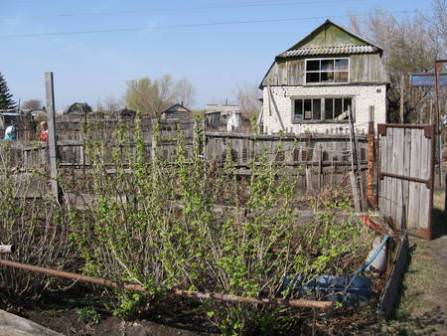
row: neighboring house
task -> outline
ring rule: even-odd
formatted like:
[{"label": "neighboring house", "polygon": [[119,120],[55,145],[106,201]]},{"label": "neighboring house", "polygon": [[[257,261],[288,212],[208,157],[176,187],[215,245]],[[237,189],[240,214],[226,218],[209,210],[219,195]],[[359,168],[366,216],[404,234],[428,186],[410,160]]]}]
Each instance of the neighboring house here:
[{"label": "neighboring house", "polygon": [[205,113],[207,125],[208,127],[216,129],[225,129],[230,132],[231,131],[235,131],[239,129],[241,125],[241,115],[240,106],[235,104],[230,104],[226,103],[224,104],[207,104],[206,107]]},{"label": "neighboring house", "polygon": [[386,122],[386,92],[388,80],[382,61],[383,50],[363,38],[328,20],[310,34],[286,51],[278,55],[262,81],[260,88],[263,92],[263,106],[258,121],[261,131],[269,134],[281,132],[290,133],[338,133],[347,131],[349,124],[347,111],[352,110],[355,127],[358,132],[367,132],[370,111],[374,111],[374,120],[376,124]]},{"label": "neighboring house", "polygon": [[174,104],[162,112],[161,113],[160,119],[164,121],[171,121],[184,122],[191,121],[192,119],[192,114],[191,110],[190,110],[181,104]]}]

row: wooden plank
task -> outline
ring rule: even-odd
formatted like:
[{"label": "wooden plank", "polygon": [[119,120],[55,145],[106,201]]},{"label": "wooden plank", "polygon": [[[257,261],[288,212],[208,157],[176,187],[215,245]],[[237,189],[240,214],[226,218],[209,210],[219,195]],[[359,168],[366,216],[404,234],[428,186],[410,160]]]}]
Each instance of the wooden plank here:
[{"label": "wooden plank", "polygon": [[[392,170],[393,160],[393,142],[394,138],[393,136],[394,132],[393,128],[389,129],[387,134],[388,140],[387,138],[386,158],[386,162],[385,171],[389,171]],[[387,214],[388,216],[392,216],[393,195],[393,179],[389,178],[385,178],[386,184],[386,190],[385,188],[386,193],[385,195],[387,202],[386,201]]]},{"label": "wooden plank", "polygon": [[387,319],[392,318],[394,310],[399,299],[403,277],[407,269],[408,264],[409,260],[409,244],[407,235],[403,235],[400,239],[391,272],[380,299],[379,308],[379,312]]},{"label": "wooden plank", "polygon": [[[394,172],[396,171],[397,161],[397,153],[396,149],[397,141],[396,136],[399,130],[392,127],[389,131],[389,136],[391,139],[391,146],[388,154],[390,157],[389,164],[386,171]],[[388,179],[389,183],[390,189],[388,196],[390,200],[390,216],[397,228],[400,228],[400,223],[397,223],[396,218],[396,210],[397,206],[396,201],[396,193],[397,179],[393,178]]]},{"label": "wooden plank", "polygon": [[[383,179],[379,181],[379,188],[380,186],[379,195],[379,208],[384,216],[387,216],[388,213],[387,208],[386,191],[387,187],[385,179]],[[380,152],[380,171],[385,171],[386,167],[386,162],[387,158],[386,153],[387,143],[388,139],[386,135],[384,136],[380,136],[379,148]]]},{"label": "wooden plank", "polygon": [[[404,135],[405,129],[395,129],[395,141],[393,149],[396,154],[395,169],[401,174],[403,173],[404,159]],[[395,200],[395,219],[397,227],[402,229],[403,221],[403,210],[405,206],[403,201],[402,184],[403,181],[399,179],[394,179],[396,187]]]},{"label": "wooden plank", "polygon": [[[404,158],[403,175],[410,176],[411,151],[411,129],[405,129],[404,140]],[[403,181],[403,196],[405,208],[404,210],[405,222],[406,227],[408,222],[409,206],[409,181]]]},{"label": "wooden plank", "polygon": [[355,211],[358,213],[362,211],[361,209],[360,192],[358,186],[358,181],[357,181],[355,173],[352,171],[351,171],[347,174],[349,174],[353,198],[354,206]]},{"label": "wooden plank", "polygon": [[[430,203],[430,189],[428,189],[426,185],[422,184],[420,186],[420,194],[419,205],[420,209],[419,216],[419,221],[418,225],[419,229],[428,230],[429,226],[429,216],[431,215],[429,211]],[[421,167],[420,172],[420,177],[428,179],[430,175],[430,165],[431,159],[430,155],[431,151],[431,139],[424,138],[421,133],[421,158],[420,163]]]},{"label": "wooden plank", "polygon": [[[419,215],[419,198],[420,184],[416,182],[409,182],[409,195],[408,214],[407,229],[413,229],[418,227]],[[410,166],[410,176],[419,176],[420,164],[421,159],[420,156],[420,152],[421,148],[420,143],[420,136],[417,129],[410,130],[411,134]]]}]

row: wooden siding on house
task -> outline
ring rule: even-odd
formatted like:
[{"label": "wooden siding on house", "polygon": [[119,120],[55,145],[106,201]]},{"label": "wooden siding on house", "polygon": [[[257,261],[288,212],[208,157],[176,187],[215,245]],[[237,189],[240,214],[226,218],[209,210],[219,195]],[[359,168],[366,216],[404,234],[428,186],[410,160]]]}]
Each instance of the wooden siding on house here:
[{"label": "wooden siding on house", "polygon": [[[376,54],[364,54],[345,56],[332,56],[337,58],[342,57],[348,57],[350,60],[350,82],[346,84],[380,84],[387,83],[388,79],[379,53]],[[262,87],[269,86],[299,86],[304,85],[305,67],[305,60],[310,58],[298,58],[300,59],[278,60],[277,59],[268,72],[262,83]],[[337,85],[342,85],[344,84],[337,83]],[[332,85],[330,84],[320,84],[323,85]],[[321,57],[313,57],[317,58]]]},{"label": "wooden siding on house", "polygon": [[304,39],[300,41],[291,48],[289,49],[306,48],[311,48],[328,46],[345,45],[364,45],[365,41],[359,39],[359,37],[348,34],[347,31],[336,25],[330,22],[327,22],[310,34]]}]

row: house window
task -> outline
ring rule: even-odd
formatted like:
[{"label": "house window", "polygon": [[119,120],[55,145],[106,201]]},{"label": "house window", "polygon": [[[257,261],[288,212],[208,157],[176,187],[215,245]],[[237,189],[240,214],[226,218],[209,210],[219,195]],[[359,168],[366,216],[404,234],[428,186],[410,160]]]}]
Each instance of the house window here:
[{"label": "house window", "polygon": [[296,99],[294,102],[295,107],[294,112],[294,122],[306,121],[310,121],[321,120],[321,99]]},{"label": "house window", "polygon": [[310,98],[306,99],[300,98],[294,100],[293,122],[298,123],[314,122],[337,121],[343,121],[348,119],[347,113],[343,114],[345,112],[352,110],[352,97],[326,97],[324,98]]},{"label": "house window", "polygon": [[340,98],[324,98],[325,111],[324,116],[325,114],[325,120],[347,120],[347,115],[340,116],[345,112],[351,109],[352,111],[352,98],[348,97],[344,97]]},{"label": "house window", "polygon": [[344,83],[348,82],[349,76],[349,58],[336,58],[334,59],[310,59],[306,60],[306,83]]}]

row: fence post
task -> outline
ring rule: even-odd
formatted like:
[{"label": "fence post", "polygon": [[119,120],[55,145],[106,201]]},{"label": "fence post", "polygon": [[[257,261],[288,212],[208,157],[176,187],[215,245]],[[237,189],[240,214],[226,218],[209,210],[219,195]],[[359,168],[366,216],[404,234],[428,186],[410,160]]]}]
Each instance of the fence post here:
[{"label": "fence post", "polygon": [[306,181],[307,192],[311,192],[313,191],[312,176],[312,172],[308,165],[306,165],[305,173]]},{"label": "fence post", "polygon": [[376,154],[375,138],[374,117],[374,106],[370,106],[369,115],[368,133],[367,137],[368,145],[368,152],[367,156],[368,160],[367,190],[367,196],[368,202],[372,208],[377,208],[377,193],[375,184]]},{"label": "fence post", "polygon": [[[357,184],[356,188],[359,192],[359,198],[360,206],[359,204],[360,211],[362,211],[364,199],[363,185],[361,173],[360,162],[357,151],[357,143],[355,135],[354,126],[354,122],[353,118],[352,109],[348,107],[348,111],[350,130],[351,154],[351,164],[352,172]],[[355,163],[357,167],[357,175],[356,177]],[[353,190],[354,193],[354,187]]]},{"label": "fence post", "polygon": [[56,139],[57,141],[56,130],[55,109],[54,86],[54,77],[52,72],[46,72],[45,75],[46,100],[47,110],[48,138],[49,162],[50,181],[51,189],[53,195],[57,202],[61,202],[60,195],[60,191],[57,179],[57,147]]},{"label": "fence post", "polygon": [[348,173],[349,175],[352,191],[354,204],[354,208],[356,212],[360,212],[362,211],[360,199],[360,195],[358,186],[358,182],[356,177],[355,172],[352,171]]}]

